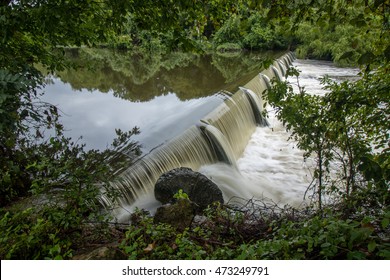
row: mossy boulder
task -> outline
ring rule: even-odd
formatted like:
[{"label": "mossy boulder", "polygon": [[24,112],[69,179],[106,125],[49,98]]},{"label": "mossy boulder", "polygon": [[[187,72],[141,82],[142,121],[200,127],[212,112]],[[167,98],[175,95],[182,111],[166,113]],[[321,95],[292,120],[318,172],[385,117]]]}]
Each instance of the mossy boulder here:
[{"label": "mossy boulder", "polygon": [[170,225],[178,230],[183,231],[185,228],[190,226],[194,218],[196,210],[196,205],[187,199],[179,199],[176,203],[163,205],[163,206],[158,208],[154,216],[154,223],[158,224],[159,223],[165,223]]},{"label": "mossy boulder", "polygon": [[154,191],[155,198],[163,204],[171,203],[175,201],[174,196],[180,189],[187,194],[190,200],[197,205],[198,209],[204,209],[209,205],[215,202],[224,203],[222,192],[216,184],[204,175],[189,168],[181,167],[182,168],[177,168],[162,174],[156,183]]}]

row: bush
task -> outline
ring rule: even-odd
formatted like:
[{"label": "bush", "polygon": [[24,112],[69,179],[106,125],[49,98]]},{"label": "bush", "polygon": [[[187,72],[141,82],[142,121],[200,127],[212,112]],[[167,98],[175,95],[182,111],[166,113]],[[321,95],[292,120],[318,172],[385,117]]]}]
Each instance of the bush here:
[{"label": "bush", "polygon": [[249,201],[244,207],[240,208],[228,206],[211,207],[204,212],[204,216],[183,231],[179,231],[166,224],[153,224],[153,218],[145,212],[139,211],[132,215],[133,221],[121,243],[120,247],[129,259],[267,259],[373,259],[389,259],[390,255],[389,230],[389,209],[365,215],[363,209],[353,212],[345,211],[344,205],[329,205],[321,211],[317,211],[312,208],[302,209],[285,208],[281,209],[264,201]]},{"label": "bush", "polygon": [[238,16],[234,16],[228,19],[220,29],[214,34],[213,41],[214,46],[217,50],[224,49],[228,49],[227,46],[241,49],[243,48],[253,50],[271,50],[286,49],[288,45],[287,40],[275,26],[269,20],[257,13],[255,13],[247,19],[243,19]]},{"label": "bush", "polygon": [[248,49],[253,50],[271,50],[286,49],[288,45],[287,42],[277,29],[270,21],[260,15],[256,13],[251,16],[248,20],[247,26],[248,26],[243,39],[243,46]]},{"label": "bush", "polygon": [[72,257],[72,249],[70,248],[72,243],[72,235],[64,235],[60,227],[50,219],[38,215],[31,207],[27,209],[19,212],[6,212],[2,217],[0,221],[0,227],[2,234],[0,241],[0,255],[1,259],[60,259]]},{"label": "bush", "polygon": [[220,53],[229,52],[241,52],[242,48],[239,44],[235,43],[226,43],[219,45],[216,50],[218,51],[216,52],[222,52]]},{"label": "bush", "polygon": [[214,34],[213,41],[214,47],[216,48],[221,45],[228,43],[230,44],[234,44],[235,46],[240,45],[241,45],[242,41],[242,31],[240,26],[241,22],[240,18],[237,16],[233,16],[228,19],[220,29]]},{"label": "bush", "polygon": [[[138,147],[135,143],[129,142],[129,137],[138,132],[135,128],[133,131],[127,132],[117,131],[118,138],[114,140],[113,147],[102,152],[94,150],[85,151],[83,145],[79,145],[64,137],[60,134],[45,141],[36,143],[26,134],[22,140],[25,146],[9,147],[9,153],[15,154],[23,152],[19,158],[14,157],[2,158],[2,164],[9,166],[15,165],[24,172],[14,172],[12,180],[3,178],[2,184],[7,184],[8,188],[2,188],[2,192],[8,200],[2,201],[4,209],[0,224],[0,231],[5,234],[0,240],[0,258],[5,259],[24,259],[69,258],[82,237],[81,232],[84,226],[89,223],[95,223],[107,227],[110,218],[103,209],[101,195],[105,196],[107,205],[117,197],[117,191],[110,186],[109,181],[112,173],[124,164],[129,162],[129,158],[118,152],[124,149],[137,153]],[[22,192],[18,183],[23,180],[30,182]],[[15,198],[14,194],[18,195],[18,201]],[[5,172],[11,173],[4,167]],[[20,142],[20,138],[15,138]]]},{"label": "bush", "polygon": [[296,33],[296,36],[301,43],[296,52],[298,57],[303,58],[313,58],[329,60],[333,61],[341,65],[356,65],[361,55],[369,51],[372,45],[368,42],[374,42],[373,38],[374,36],[372,32],[362,35],[360,29],[348,24],[334,26],[324,23],[321,27],[313,25],[309,23],[303,23],[298,26]]}]

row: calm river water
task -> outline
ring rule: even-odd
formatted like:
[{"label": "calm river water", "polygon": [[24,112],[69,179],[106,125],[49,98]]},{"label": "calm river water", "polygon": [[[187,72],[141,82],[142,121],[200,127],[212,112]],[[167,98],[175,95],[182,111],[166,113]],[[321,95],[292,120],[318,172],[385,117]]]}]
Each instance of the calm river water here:
[{"label": "calm river water", "polygon": [[191,54],[173,54],[167,57],[134,57],[124,53],[111,51],[106,49],[79,49],[68,53],[69,59],[75,64],[80,66],[77,70],[69,70],[47,78],[51,81],[45,89],[44,100],[56,105],[62,110],[62,120],[67,130],[67,136],[78,139],[81,135],[88,148],[103,149],[110,144],[115,136],[115,129],[119,128],[124,131],[129,130],[136,126],[140,128],[141,133],[133,138],[141,143],[144,153],[148,151],[180,133],[203,117],[223,101],[225,97],[221,90],[234,92],[258,73],[263,61],[276,57],[277,53],[245,54],[227,57],[212,55],[199,56]]}]

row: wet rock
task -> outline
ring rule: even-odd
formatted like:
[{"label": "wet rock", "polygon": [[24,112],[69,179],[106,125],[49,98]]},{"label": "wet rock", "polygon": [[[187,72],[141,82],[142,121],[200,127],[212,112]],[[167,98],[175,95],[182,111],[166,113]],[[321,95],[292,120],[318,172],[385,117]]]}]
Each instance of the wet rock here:
[{"label": "wet rock", "polygon": [[164,204],[169,203],[174,201],[173,196],[181,189],[188,195],[189,199],[197,205],[200,210],[205,208],[214,202],[224,203],[222,192],[217,185],[204,175],[189,168],[181,167],[182,168],[177,168],[162,174],[156,183],[154,191],[155,197],[157,200]]},{"label": "wet rock", "polygon": [[176,203],[163,205],[163,206],[158,208],[154,216],[154,223],[158,224],[159,223],[164,223],[172,225],[175,228],[181,231],[190,226],[195,215],[195,211],[196,207],[190,200],[186,199],[179,199]]}]

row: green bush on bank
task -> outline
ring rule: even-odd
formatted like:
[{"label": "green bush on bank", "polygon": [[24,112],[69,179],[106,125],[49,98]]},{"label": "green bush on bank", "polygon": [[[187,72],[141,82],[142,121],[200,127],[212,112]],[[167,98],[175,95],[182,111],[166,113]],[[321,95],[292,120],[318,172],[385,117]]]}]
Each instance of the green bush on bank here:
[{"label": "green bush on bank", "polygon": [[296,37],[300,43],[296,51],[297,56],[301,58],[307,58],[322,59],[336,62],[341,65],[356,65],[361,55],[371,50],[371,41],[372,43],[375,37],[372,32],[362,35],[360,30],[356,27],[349,24],[334,26],[325,23],[321,26],[314,26],[309,23],[301,23],[296,30]]},{"label": "green bush on bank", "polygon": [[128,229],[120,246],[126,256],[131,259],[276,259],[390,259],[389,228],[390,209],[369,215],[356,212],[354,218],[346,216],[338,206],[333,205],[320,213],[312,210],[303,214],[296,210],[295,215],[291,215],[292,211],[288,211],[278,216],[263,214],[262,218],[253,216],[248,217],[249,211],[235,211],[230,208],[220,207],[213,208],[210,212],[206,212],[203,222],[194,222],[191,227],[183,231],[179,231],[166,224],[153,224],[153,218],[142,212],[135,213],[137,219]]},{"label": "green bush on bank", "polygon": [[2,217],[0,221],[0,227],[2,234],[0,241],[0,255],[1,259],[62,259],[72,257],[72,251],[71,246],[74,235],[64,235],[61,228],[50,219],[43,216],[38,216],[32,208],[27,209],[19,212],[6,212]]},{"label": "green bush on bank", "polygon": [[[26,166],[18,165],[25,168],[25,175],[31,178],[28,194],[19,199],[13,199],[13,203],[6,203],[1,210],[0,229],[2,236],[0,240],[0,259],[55,259],[70,258],[84,239],[83,230],[87,224],[92,223],[96,224],[95,231],[108,229],[110,218],[103,209],[102,196],[104,196],[107,204],[115,199],[119,193],[107,183],[112,179],[109,175],[129,161],[128,157],[117,152],[125,146],[131,152],[138,153],[138,146],[134,143],[128,142],[129,138],[138,131],[134,130],[127,132],[117,131],[118,138],[114,140],[112,148],[101,152],[94,150],[84,151],[84,145],[79,145],[62,136],[52,137],[48,141],[32,147],[33,149],[25,151]],[[11,189],[18,188],[13,185]]]},{"label": "green bush on bank", "polygon": [[227,53],[231,52],[232,53],[238,53],[242,51],[242,46],[240,44],[234,43],[224,43],[222,44],[217,46],[216,51],[219,53]]},{"label": "green bush on bank", "polygon": [[275,50],[286,49],[288,46],[288,39],[281,32],[280,28],[275,26],[264,16],[262,16],[258,13],[254,13],[248,18],[244,18],[237,15],[230,18],[223,24],[221,28],[216,31],[212,39],[214,48],[218,50],[225,49],[230,49],[225,46],[234,46],[234,50],[240,47],[240,49],[255,50]]}]

